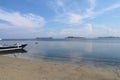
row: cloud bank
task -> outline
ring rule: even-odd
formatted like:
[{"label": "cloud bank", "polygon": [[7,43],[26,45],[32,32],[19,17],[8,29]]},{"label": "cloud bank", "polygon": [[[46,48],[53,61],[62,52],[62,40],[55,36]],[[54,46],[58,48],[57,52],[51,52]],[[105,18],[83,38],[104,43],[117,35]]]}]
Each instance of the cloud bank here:
[{"label": "cloud bank", "polygon": [[[92,20],[110,11],[112,11],[116,9],[119,9],[120,7],[120,1],[115,3],[112,3],[112,4],[101,9],[97,9],[97,8],[100,4],[98,6],[97,1],[98,0],[84,0],[87,1],[88,5],[88,6],[83,9],[85,10],[81,10],[84,8],[82,7],[81,6],[78,1],[68,0],[52,0],[52,6],[51,4],[53,10],[56,14],[56,15],[53,19],[54,22],[62,23],[67,24],[75,26],[73,27],[74,28],[70,27],[71,28],[67,27],[67,26],[62,29],[58,32],[54,31],[48,32],[48,35],[53,36],[80,36],[91,37],[104,36],[108,35],[109,36],[119,36],[120,34],[120,29],[113,28],[115,27],[113,26],[112,26],[104,24],[99,24],[95,25],[91,23],[85,21],[88,20]],[[77,24],[77,27],[75,27],[76,26]],[[81,26],[82,24],[82,28]],[[79,25],[79,29],[78,27]],[[99,25],[101,26],[98,26]],[[105,27],[102,27],[103,26]]]},{"label": "cloud bank", "polygon": [[[54,31],[48,32],[49,37],[50,36],[54,36],[57,37],[58,36],[62,37],[71,36],[76,36],[77,37],[78,36],[92,38],[92,37],[105,36],[119,36],[120,34],[120,28],[118,29],[114,28],[110,28],[112,27],[108,25],[98,25],[86,24],[82,27],[78,28],[65,28],[59,31]],[[94,28],[97,27],[99,28]]]},{"label": "cloud bank", "polygon": [[45,20],[43,17],[35,15],[31,13],[26,14],[22,14],[18,12],[10,12],[0,9],[0,20],[4,21],[8,23],[10,23],[8,24],[13,26],[20,27],[27,27],[31,28],[36,27],[43,27],[46,21]]},{"label": "cloud bank", "polygon": [[89,5],[87,8],[82,11],[81,11],[82,9],[80,4],[78,4],[78,1],[68,0],[53,0],[51,1],[53,8],[51,8],[55,11],[56,15],[56,18],[55,16],[54,21],[62,23],[74,25],[78,24],[82,24],[85,23],[85,20],[90,19],[96,18],[96,17],[105,13],[109,11],[111,11],[115,9],[120,8],[120,2],[114,3],[113,4],[109,6],[99,10],[95,10],[98,5],[96,4],[96,0],[87,0]]},{"label": "cloud bank", "polygon": [[[101,14],[103,18],[104,16],[104,14],[115,10],[120,8],[120,1],[115,3],[110,3],[109,7],[105,5],[104,7],[102,4],[102,9],[100,3],[96,3],[99,1],[95,0],[55,0],[48,0],[44,1],[49,3],[49,8],[45,5],[42,5],[44,10],[45,8],[47,12],[47,8],[49,12],[50,11],[53,10],[53,12],[47,13],[44,13],[40,11],[37,11],[41,14],[45,16],[45,19],[43,16],[34,14],[34,10],[32,13],[26,12],[27,13],[23,13],[19,11],[10,11],[2,9],[0,9],[0,33],[3,33],[1,34],[6,35],[6,32],[8,32],[7,36],[12,35],[18,35],[35,36],[53,36],[58,37],[58,36],[62,37],[69,36],[78,36],[93,37],[106,35],[110,36],[113,35],[119,36],[120,34],[120,30],[117,26],[118,29],[114,28],[114,26],[106,25],[105,23],[101,24],[97,21],[95,19],[100,19]],[[113,14],[113,16],[118,16]],[[99,7],[100,5],[100,8],[97,7]],[[118,21],[117,19],[116,21]],[[103,25],[104,27],[102,27]],[[106,16],[105,17],[106,19]],[[15,30],[17,31],[14,31]]]}]

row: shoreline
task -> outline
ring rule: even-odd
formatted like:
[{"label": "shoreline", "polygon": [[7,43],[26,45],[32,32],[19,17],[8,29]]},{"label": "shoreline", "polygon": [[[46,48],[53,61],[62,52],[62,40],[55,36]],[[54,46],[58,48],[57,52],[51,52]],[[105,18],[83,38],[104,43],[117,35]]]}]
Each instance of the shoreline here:
[{"label": "shoreline", "polygon": [[17,58],[13,58],[5,56],[0,56],[0,80],[120,80],[120,68],[116,67],[112,67],[106,66],[108,67],[97,66],[93,64],[89,63],[85,64],[86,65],[82,64],[76,65],[77,64],[68,63],[52,62],[41,61],[29,60]]}]

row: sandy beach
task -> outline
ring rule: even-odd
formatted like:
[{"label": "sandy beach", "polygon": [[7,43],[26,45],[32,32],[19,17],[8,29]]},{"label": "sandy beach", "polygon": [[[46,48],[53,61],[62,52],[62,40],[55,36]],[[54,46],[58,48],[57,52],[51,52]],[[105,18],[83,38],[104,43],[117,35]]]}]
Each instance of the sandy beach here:
[{"label": "sandy beach", "polygon": [[23,59],[13,58],[8,57],[0,56],[0,80],[120,80],[120,69],[115,67],[101,67],[90,64],[91,65],[77,65],[69,63],[52,62],[39,61],[27,60]]}]

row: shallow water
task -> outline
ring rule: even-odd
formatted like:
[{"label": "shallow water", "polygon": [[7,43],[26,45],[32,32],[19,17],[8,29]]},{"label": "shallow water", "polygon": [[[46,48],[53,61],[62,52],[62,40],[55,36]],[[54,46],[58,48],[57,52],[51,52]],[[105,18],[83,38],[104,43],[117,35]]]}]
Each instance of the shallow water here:
[{"label": "shallow water", "polygon": [[9,52],[11,51],[4,53],[0,53],[1,55],[13,57],[23,58],[28,59],[32,59],[48,61],[59,61],[64,62],[62,61],[73,62],[79,63],[82,62],[97,62],[102,63],[115,65],[119,65],[120,63],[120,40],[92,40],[70,41],[46,41],[28,40],[15,40],[13,41],[0,41],[0,44],[3,44],[12,45],[18,42],[21,43],[27,43],[28,45],[29,46],[25,47],[25,51],[19,51]]}]

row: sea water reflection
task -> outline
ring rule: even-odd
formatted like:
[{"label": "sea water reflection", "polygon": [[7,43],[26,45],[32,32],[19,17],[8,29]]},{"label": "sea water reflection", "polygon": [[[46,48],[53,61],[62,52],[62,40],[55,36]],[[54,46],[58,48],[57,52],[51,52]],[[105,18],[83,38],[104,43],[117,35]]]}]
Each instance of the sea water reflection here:
[{"label": "sea water reflection", "polygon": [[[115,62],[119,63],[120,61],[120,40],[112,41],[114,40],[108,40],[110,41],[105,40],[101,41],[100,40],[96,41],[98,40],[82,41],[35,41],[36,40],[32,41],[1,41],[0,43],[3,44],[13,44],[17,42],[23,43],[27,43],[29,45],[24,49],[26,50],[25,54],[22,54],[22,52],[18,53],[20,52],[16,52],[14,53],[19,55],[15,55],[19,58],[34,59],[41,60],[45,60],[50,61],[48,60],[55,61],[61,61],[78,62],[92,61],[101,62]],[[6,56],[14,57],[14,55],[12,54],[2,54]],[[36,43],[37,42],[37,45]]]}]

